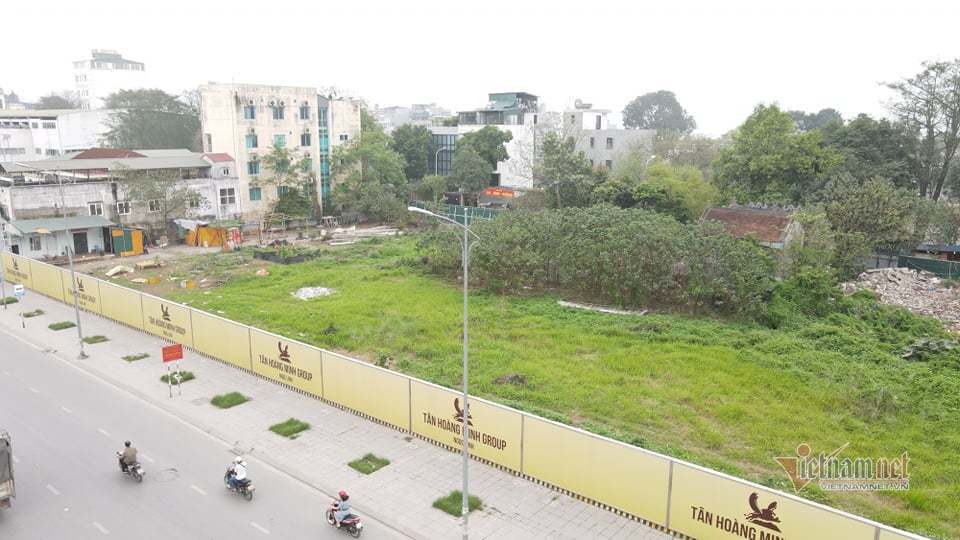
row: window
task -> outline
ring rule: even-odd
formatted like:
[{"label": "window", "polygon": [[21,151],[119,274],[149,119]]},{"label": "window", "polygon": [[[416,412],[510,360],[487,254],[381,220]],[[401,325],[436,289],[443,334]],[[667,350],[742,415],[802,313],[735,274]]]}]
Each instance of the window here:
[{"label": "window", "polygon": [[221,170],[221,174],[224,176],[230,176],[230,168],[228,167],[223,167]]},{"label": "window", "polygon": [[349,135],[344,133],[339,135],[339,140],[342,141],[348,141]]},{"label": "window", "polygon": [[299,118],[302,120],[310,120],[310,107],[306,104],[302,104],[299,109]]},{"label": "window", "polygon": [[594,148],[595,146],[595,138],[590,136],[589,143],[590,148]]},{"label": "window", "polygon": [[262,192],[260,187],[250,187],[249,190],[249,197],[250,201],[260,201],[262,198]]},{"label": "window", "polygon": [[282,148],[286,146],[286,138],[285,134],[275,134],[273,137],[273,142],[274,146],[280,147]]},{"label": "window", "polygon": [[606,140],[606,148],[611,150],[614,146],[614,139],[611,137],[607,137]]},{"label": "window", "polygon": [[258,139],[256,134],[247,134],[245,137],[245,144],[246,148],[251,149],[258,147]]},{"label": "window", "polygon": [[256,119],[256,109],[255,105],[246,105],[243,109],[244,115],[244,119],[251,120]]},{"label": "window", "polygon": [[188,199],[189,208],[194,209],[199,208],[201,204],[201,198],[197,193],[193,193]]},{"label": "window", "polygon": [[56,122],[50,121],[44,121],[46,122],[42,122],[42,128],[45,129],[56,129]]},{"label": "window", "polygon": [[303,147],[307,147],[311,146],[311,134],[309,133],[303,133],[300,137],[300,146]]},{"label": "window", "polygon": [[327,127],[327,109],[323,108],[318,109],[318,125],[321,127]]},{"label": "window", "polygon": [[272,115],[274,120],[284,120],[284,106],[272,106]]},{"label": "window", "polygon": [[220,205],[230,205],[235,204],[236,200],[234,188],[219,188]]},{"label": "window", "polygon": [[611,160],[606,160],[605,163],[606,168],[610,170],[612,170],[613,161]]},{"label": "window", "polygon": [[47,149],[45,152],[46,156],[54,156],[58,155],[58,151],[55,149]]},{"label": "window", "polygon": [[41,148],[35,148],[35,154],[38,155],[42,155],[43,153],[43,149]]},{"label": "window", "polygon": [[152,213],[161,212],[161,200],[149,200],[148,203],[148,211]]},{"label": "window", "polygon": [[573,114],[571,114],[570,117],[570,122],[571,124],[575,123],[576,116]]},{"label": "window", "polygon": [[92,202],[88,203],[89,215],[92,216],[103,216],[103,207],[102,202]]},{"label": "window", "polygon": [[205,151],[208,152],[212,152],[212,135],[208,133],[209,134],[205,134]]},{"label": "window", "polygon": [[41,238],[38,236],[30,236],[29,239],[30,247],[31,251],[41,251]]},{"label": "window", "polygon": [[117,206],[117,211],[118,215],[129,215],[131,212],[131,202],[118,202],[116,206]]},{"label": "window", "polygon": [[601,129],[601,125],[602,117],[599,115],[597,115],[595,125],[597,130],[599,130]]},{"label": "window", "polygon": [[277,188],[277,192],[278,196],[281,196],[289,192],[289,186],[278,186]]},{"label": "window", "polygon": [[252,161],[247,161],[247,169],[249,175],[258,175],[260,172],[260,165],[259,161],[256,160]]},{"label": "window", "polygon": [[38,127],[38,123],[36,122],[31,122],[30,125],[32,129],[37,129]]}]

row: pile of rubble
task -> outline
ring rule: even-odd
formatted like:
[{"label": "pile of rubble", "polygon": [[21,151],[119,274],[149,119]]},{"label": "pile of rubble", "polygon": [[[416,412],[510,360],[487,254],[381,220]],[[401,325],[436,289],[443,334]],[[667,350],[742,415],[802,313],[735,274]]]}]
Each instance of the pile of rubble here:
[{"label": "pile of rubble", "polygon": [[884,268],[869,270],[861,274],[856,281],[844,283],[840,286],[847,295],[859,290],[868,289],[874,292],[882,303],[905,308],[914,313],[930,316],[938,319],[951,331],[960,332],[960,288],[953,288],[945,286],[942,279],[931,273],[923,271],[916,271],[905,268]]},{"label": "pile of rubble", "polygon": [[357,228],[355,225],[348,228],[338,228],[324,231],[325,236],[329,236],[331,245],[341,245],[352,244],[368,238],[396,236],[402,234],[398,229],[386,226],[378,226],[367,228]]}]

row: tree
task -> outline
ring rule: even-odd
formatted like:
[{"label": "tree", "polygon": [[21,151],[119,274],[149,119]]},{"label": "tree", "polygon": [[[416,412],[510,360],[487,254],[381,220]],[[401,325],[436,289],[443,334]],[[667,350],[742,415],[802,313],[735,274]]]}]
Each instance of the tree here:
[{"label": "tree", "polygon": [[960,243],[960,206],[942,203],[939,203],[933,207],[930,213],[928,240],[936,244],[953,245]]},{"label": "tree", "polygon": [[512,134],[508,131],[503,131],[492,125],[488,125],[475,132],[468,133],[460,137],[457,143],[457,149],[470,147],[475,151],[490,164],[490,170],[496,170],[499,162],[506,161],[509,157],[505,144],[513,139]]},{"label": "tree", "polygon": [[450,186],[465,194],[474,194],[486,188],[490,184],[491,170],[489,162],[485,159],[471,146],[458,146],[454,154],[450,173],[447,178]]},{"label": "tree", "polygon": [[717,191],[715,187],[704,180],[702,173],[695,167],[687,165],[675,166],[657,158],[646,169],[643,181],[634,188],[633,196],[636,201],[636,206],[671,215],[679,221],[688,223],[698,220],[708,205],[716,199]]},{"label": "tree", "polygon": [[205,198],[197,192],[190,189],[183,181],[177,171],[166,169],[144,170],[135,170],[127,168],[119,168],[114,171],[118,184],[127,200],[132,200],[146,202],[151,205],[156,205],[164,228],[168,226],[173,219],[185,217],[189,208],[201,205],[205,202]]},{"label": "tree", "polygon": [[199,110],[178,98],[158,89],[145,89],[143,90],[121,90],[108,96],[105,101],[105,109],[115,109],[108,120],[109,130],[104,137],[104,143],[113,147],[134,149],[138,148],[151,149],[185,148],[199,151],[198,134],[200,129]]},{"label": "tree", "polygon": [[919,164],[917,179],[920,195],[936,201],[940,198],[954,161],[960,141],[960,58],[949,62],[924,62],[922,71],[914,77],[887,84],[888,88],[896,92],[896,98],[889,106],[891,112],[912,131],[920,136],[917,157]]},{"label": "tree", "polygon": [[81,105],[71,96],[69,92],[63,92],[58,94],[54,93],[41,97],[35,108],[43,110],[62,109],[77,109]]},{"label": "tree", "polygon": [[[271,184],[278,187],[278,199],[273,211],[294,216],[310,216],[311,209],[316,210],[319,203],[315,198],[312,199],[305,194],[315,193],[316,177],[309,154],[297,155],[296,152],[278,144],[274,144],[270,151],[261,159],[267,173],[257,180],[257,184]],[[281,193],[280,186],[286,187],[285,193]]]},{"label": "tree", "polygon": [[734,134],[732,144],[721,149],[715,165],[715,182],[725,195],[741,201],[799,202],[819,189],[833,170],[840,164],[842,157],[838,151],[822,144],[822,136],[819,130],[798,133],[792,117],[775,106],[758,105],[753,112]]},{"label": "tree", "polygon": [[555,132],[548,132],[544,138],[541,149],[541,155],[535,176],[538,186],[552,191],[555,196],[553,200],[554,207],[561,208],[568,206],[587,206],[591,203],[594,176],[588,160],[583,153],[575,149],[575,140],[571,137],[563,138]]},{"label": "tree", "polygon": [[424,200],[437,203],[442,199],[447,187],[447,178],[443,176],[429,175],[422,178],[415,190],[417,196]]},{"label": "tree", "polygon": [[392,139],[391,148],[405,158],[405,173],[408,180],[419,180],[429,173],[429,164],[433,154],[432,135],[430,130],[423,126],[417,126],[405,124],[394,129],[391,135]]},{"label": "tree", "polygon": [[838,123],[842,124],[843,120],[841,114],[833,108],[825,108],[816,113],[806,113],[803,111],[793,110],[788,112],[793,119],[798,130],[803,131],[809,131],[815,129],[820,129],[832,123]]},{"label": "tree", "polygon": [[840,151],[844,158],[838,169],[862,180],[878,176],[890,179],[896,186],[916,189],[915,179],[918,169],[918,164],[916,159],[917,139],[902,123],[892,122],[886,119],[876,120],[865,114],[861,114],[847,124],[833,123],[822,129],[824,142]]},{"label": "tree", "polygon": [[658,133],[653,142],[653,154],[660,158],[668,161],[672,164],[680,166],[693,166],[699,170],[708,181],[712,176],[713,170],[713,164],[718,155],[720,147],[720,140],[701,135],[683,134],[674,130],[665,130]]},{"label": "tree", "polygon": [[390,147],[391,139],[371,115],[361,109],[361,136],[334,150],[331,174],[338,180],[333,192],[333,203],[341,211],[357,212],[371,218],[385,220],[395,219],[402,212],[407,195],[408,186],[404,171],[404,158]]},{"label": "tree", "polygon": [[662,90],[642,95],[629,102],[623,111],[623,122],[626,127],[639,129],[672,130],[685,134],[693,131],[696,127],[696,122],[678,102],[674,93],[666,90]]},{"label": "tree", "polygon": [[921,213],[920,198],[910,190],[899,188],[888,179],[876,177],[862,182],[847,174],[841,174],[830,180],[819,196],[824,211],[834,230],[846,233],[862,233],[869,241],[871,248],[891,251],[913,246],[923,238],[924,232],[916,227],[917,219]]}]

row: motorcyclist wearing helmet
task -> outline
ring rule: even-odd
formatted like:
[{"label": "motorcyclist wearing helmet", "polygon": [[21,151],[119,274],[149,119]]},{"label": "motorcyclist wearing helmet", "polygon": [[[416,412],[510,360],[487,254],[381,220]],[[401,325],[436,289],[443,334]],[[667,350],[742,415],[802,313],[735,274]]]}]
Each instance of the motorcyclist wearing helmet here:
[{"label": "motorcyclist wearing helmet", "polygon": [[238,486],[247,476],[247,470],[245,462],[241,456],[237,456],[234,460],[233,464],[230,469],[231,473],[228,479],[229,485],[232,489],[236,490]]},{"label": "motorcyclist wearing helmet", "polygon": [[338,492],[339,500],[335,504],[334,518],[336,523],[336,527],[339,528],[341,521],[347,517],[350,513],[350,509],[349,496],[346,491],[342,490]]},{"label": "motorcyclist wearing helmet", "polygon": [[123,472],[127,473],[128,467],[137,463],[137,456],[138,450],[134,447],[132,445],[130,441],[125,441],[124,445],[125,447],[121,454],[120,461],[120,466]]}]

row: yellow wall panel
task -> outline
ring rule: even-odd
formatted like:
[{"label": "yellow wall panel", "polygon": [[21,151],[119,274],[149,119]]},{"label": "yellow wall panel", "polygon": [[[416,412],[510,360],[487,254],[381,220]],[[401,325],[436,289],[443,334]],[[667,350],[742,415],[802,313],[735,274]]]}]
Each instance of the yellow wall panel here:
[{"label": "yellow wall panel", "polygon": [[765,538],[835,540],[874,540],[875,527],[806,502],[721,475],[674,462],[671,504],[670,528],[701,540],[729,540],[733,538]]},{"label": "yellow wall panel", "polygon": [[30,263],[33,285],[33,287],[36,291],[62,302],[64,301],[63,285],[60,275],[60,269],[54,266],[39,262],[31,259]]},{"label": "yellow wall panel", "polygon": [[321,350],[275,335],[250,328],[250,336],[253,370],[257,373],[273,380],[279,381],[319,397],[322,396]]},{"label": "yellow wall panel", "polygon": [[921,536],[903,532],[898,532],[880,528],[880,532],[878,540],[924,540],[924,537]]},{"label": "yellow wall panel", "polygon": [[[470,402],[469,447],[472,454],[516,471],[521,471],[521,413],[470,397]],[[447,445],[462,448],[462,435],[463,410],[462,395],[452,390],[414,380],[411,387],[412,430],[416,433]]]},{"label": "yellow wall panel", "polygon": [[101,282],[99,286],[103,315],[117,321],[139,329],[143,329],[143,316],[141,310],[141,293],[136,291],[106,282]]},{"label": "yellow wall panel", "polygon": [[593,436],[574,429],[528,415],[524,419],[524,452],[523,473],[659,524],[665,524],[668,502],[669,460],[623,444]]},{"label": "yellow wall panel", "polygon": [[252,369],[251,360],[249,331],[248,327],[193,309],[192,316],[192,329],[195,349],[209,355],[245,369]]},{"label": "yellow wall panel", "polygon": [[324,398],[369,415],[395,426],[407,429],[409,425],[409,385],[407,377],[374,367],[359,361],[346,358],[337,354],[324,351],[323,356],[324,390]]},{"label": "yellow wall panel", "polygon": [[[33,289],[32,277],[29,259],[15,255],[11,253],[3,252],[0,255],[4,269],[5,280],[9,282],[22,284],[29,289]],[[9,296],[12,296],[12,292],[10,292]]]},{"label": "yellow wall panel", "polygon": [[[75,273],[78,302],[80,308],[102,315],[102,304],[99,289],[99,280],[83,274]],[[64,292],[64,297],[67,304],[73,305],[74,301],[69,269],[61,269],[61,276]]]},{"label": "yellow wall panel", "polygon": [[144,330],[175,343],[180,343],[192,347],[193,341],[190,317],[190,309],[184,306],[160,299],[146,294],[142,294],[143,324]]}]

